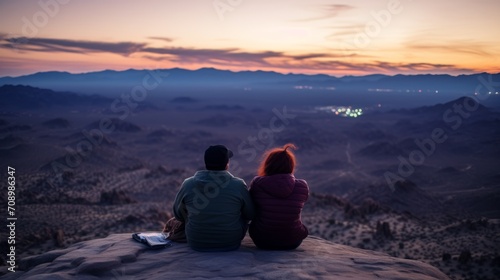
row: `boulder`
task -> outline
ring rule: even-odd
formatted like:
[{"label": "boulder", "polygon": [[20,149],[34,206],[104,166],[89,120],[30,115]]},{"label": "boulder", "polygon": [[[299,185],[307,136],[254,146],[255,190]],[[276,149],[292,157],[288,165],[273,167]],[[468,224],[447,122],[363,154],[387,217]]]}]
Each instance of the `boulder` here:
[{"label": "boulder", "polygon": [[446,275],[433,266],[419,261],[395,258],[383,253],[360,249],[334,243],[312,236],[307,237],[298,249],[290,251],[271,251],[257,249],[247,235],[237,251],[203,253],[192,250],[184,243],[175,243],[171,247],[153,250],[133,240],[130,234],[114,234],[105,238],[81,242],[62,250],[58,250],[22,259],[15,273],[9,272],[0,279],[122,279],[208,279],[219,278],[272,279],[449,279]]}]

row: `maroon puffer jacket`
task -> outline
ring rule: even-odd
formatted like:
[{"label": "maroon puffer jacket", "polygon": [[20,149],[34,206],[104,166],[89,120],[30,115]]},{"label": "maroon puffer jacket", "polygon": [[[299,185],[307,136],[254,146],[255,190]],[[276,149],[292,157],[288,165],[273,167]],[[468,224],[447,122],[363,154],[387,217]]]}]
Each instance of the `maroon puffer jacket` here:
[{"label": "maroon puffer jacket", "polygon": [[302,240],[308,236],[308,230],[301,222],[301,212],[304,205],[308,198],[309,193],[309,189],[306,181],[297,179],[292,174],[279,174],[270,176],[259,176],[254,178],[250,185],[250,193],[256,209],[256,214],[250,225],[249,232],[250,236],[257,247],[269,249],[292,249],[299,245]]}]

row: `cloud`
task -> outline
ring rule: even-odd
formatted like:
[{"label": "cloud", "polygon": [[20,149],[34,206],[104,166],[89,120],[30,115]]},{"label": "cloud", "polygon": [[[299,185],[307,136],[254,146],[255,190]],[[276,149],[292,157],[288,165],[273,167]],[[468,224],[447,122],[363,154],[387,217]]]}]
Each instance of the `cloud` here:
[{"label": "cloud", "polygon": [[[384,73],[388,74],[401,73],[471,73],[476,72],[472,69],[460,68],[455,65],[449,64],[417,63],[393,63],[381,61],[376,61],[364,63],[354,62],[350,62],[334,59],[331,55],[327,54],[294,55],[276,54],[270,55],[270,53],[263,54],[255,53],[247,53],[238,57],[232,57],[230,60],[227,55],[218,56],[213,54],[206,56],[202,55],[180,56],[175,55],[165,56],[145,56],[146,58],[159,61],[169,61],[178,64],[191,64],[221,67],[238,67],[242,69],[246,69],[250,67],[256,67],[262,69],[280,69],[284,71],[293,71],[297,72],[310,71],[315,71],[325,73]],[[314,58],[322,58],[320,61]]]},{"label": "cloud", "polygon": [[364,63],[358,63],[332,60],[334,61],[312,61],[302,64],[295,64],[285,63],[272,65],[281,69],[297,70],[316,70],[320,72],[327,73],[377,73],[393,74],[396,73],[463,73],[472,73],[477,72],[472,69],[460,68],[455,65],[449,64],[416,63],[395,63],[380,61],[376,61]]},{"label": "cloud", "polygon": [[377,61],[373,63],[366,66],[372,67],[372,70],[380,69],[380,70],[398,73],[409,72],[434,72],[438,71],[443,72],[449,71],[450,72],[458,72],[456,71],[465,72],[473,72],[473,69],[459,68],[455,65],[451,64],[444,64],[422,63],[392,63]]},{"label": "cloud", "polygon": [[316,58],[325,58],[332,57],[332,55],[331,54],[319,53],[313,53],[309,54],[299,55],[291,56],[287,56],[292,59],[301,61],[302,60],[306,60]]},{"label": "cloud", "polygon": [[485,44],[475,42],[465,41],[463,42],[430,43],[422,42],[410,42],[406,44],[407,48],[419,51],[429,51],[447,53],[458,53],[469,54],[486,57],[494,56],[483,49],[490,47]]},{"label": "cloud", "polygon": [[[417,63],[392,63],[380,61],[374,61],[374,58],[365,58],[365,62],[346,61],[353,56],[362,57],[356,54],[347,55],[345,51],[332,49],[321,52],[288,54],[284,52],[268,51],[249,52],[238,48],[226,48],[220,49],[176,47],[151,47],[146,43],[120,42],[104,42],[60,39],[16,37],[18,38],[1,38],[0,48],[13,48],[23,51],[41,52],[90,53],[102,52],[127,56],[135,54],[153,61],[168,61],[180,65],[200,65],[224,67],[237,67],[243,69],[253,68],[266,69],[281,69],[285,71],[303,71],[361,73],[389,73],[420,72],[432,73],[437,72],[474,72],[470,69],[465,69],[449,64]],[[413,46],[418,49],[423,46]]]},{"label": "cloud", "polygon": [[324,53],[288,54],[281,52],[270,51],[252,52],[247,52],[236,48],[222,49],[206,49],[184,48],[146,48],[142,51],[148,53],[143,57],[157,61],[168,61],[183,64],[209,64],[219,66],[236,66],[244,68],[250,66],[264,68],[281,67],[285,69],[291,68],[295,68],[300,64],[314,64],[317,59],[327,59],[344,58],[344,54]]},{"label": "cloud", "polygon": [[350,10],[355,9],[355,7],[350,5],[340,4],[332,4],[330,5],[325,5],[321,7],[321,9],[322,15],[314,17],[307,18],[296,20],[298,22],[319,21],[317,20],[329,19],[337,17],[343,13]]},{"label": "cloud", "polygon": [[148,39],[157,40],[168,42],[172,42],[174,40],[171,38],[165,37],[161,37],[151,36],[153,37],[148,37]]},{"label": "cloud", "polygon": [[[243,65],[248,63],[254,65],[269,66],[268,59],[285,56],[280,52],[267,51],[257,52],[246,52],[236,48],[220,49],[208,49],[186,48],[177,48],[173,47],[171,48],[146,48],[141,51],[144,53],[148,53],[147,58],[155,60],[166,60],[179,63],[208,63],[216,65],[232,65],[239,64]],[[161,55],[160,57],[151,56],[152,54]]]},{"label": "cloud", "polygon": [[105,52],[120,54],[120,55],[127,56],[135,52],[139,51],[147,45],[143,43],[123,42],[116,42],[116,43],[92,41],[74,40],[60,39],[40,38],[14,37],[12,38],[3,39],[4,43],[0,44],[0,47],[5,48],[13,48],[20,51],[56,52],[82,53]]},{"label": "cloud", "polygon": [[[342,57],[339,55],[336,56],[330,53],[310,53],[293,55],[289,55],[282,52],[269,51],[253,52],[249,52],[243,51],[237,48],[219,49],[206,49],[184,48],[146,48],[142,51],[152,54],[157,54],[168,55],[179,58],[188,59],[192,61],[201,62],[212,60],[223,61],[238,61],[244,63],[251,61],[254,63],[257,62],[268,65],[269,63],[265,60],[272,59],[288,59],[298,61],[307,60],[317,58],[325,58]],[[154,56],[148,56],[151,58]]]},{"label": "cloud", "polygon": [[349,25],[344,25],[332,26],[329,28],[335,30],[324,39],[329,40],[335,40],[333,41],[341,40],[348,41],[346,40],[352,41],[354,38],[354,36],[364,31],[365,25],[361,24],[353,24]]}]

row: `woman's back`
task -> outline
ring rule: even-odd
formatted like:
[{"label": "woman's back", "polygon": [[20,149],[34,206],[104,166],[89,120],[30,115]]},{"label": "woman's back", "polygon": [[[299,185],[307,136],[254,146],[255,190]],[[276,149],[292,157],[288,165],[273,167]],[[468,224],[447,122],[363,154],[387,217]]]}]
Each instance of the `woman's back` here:
[{"label": "woman's back", "polygon": [[299,246],[304,238],[308,236],[308,229],[302,224],[301,217],[301,213],[309,194],[309,189],[306,181],[297,179],[293,176],[293,172],[295,165],[295,156],[287,149],[296,147],[288,143],[282,148],[275,149],[268,152],[260,168],[259,175],[253,179],[250,185],[250,194],[255,205],[256,215],[251,224],[249,230],[250,236],[256,245],[261,248],[268,249],[293,249]]},{"label": "woman's back", "polygon": [[308,234],[307,228],[301,223],[301,212],[304,205],[308,198],[309,190],[307,184],[304,180],[297,180],[292,174],[275,174],[277,175],[255,177],[250,186],[250,193],[256,209],[256,215],[251,224],[249,230],[250,235],[254,242],[258,247],[267,248],[273,247],[280,248],[289,248],[296,247]]}]

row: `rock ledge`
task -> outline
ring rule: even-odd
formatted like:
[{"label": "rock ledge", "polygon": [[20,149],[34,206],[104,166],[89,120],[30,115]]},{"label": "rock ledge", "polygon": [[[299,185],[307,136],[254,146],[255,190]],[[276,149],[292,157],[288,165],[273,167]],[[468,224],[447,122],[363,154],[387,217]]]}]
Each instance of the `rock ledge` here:
[{"label": "rock ledge", "polygon": [[298,249],[293,251],[267,251],[257,249],[247,235],[238,251],[215,253],[202,253],[191,250],[186,244],[176,243],[171,247],[158,250],[150,250],[142,244],[133,241],[130,234],[114,234],[104,238],[77,243],[66,249],[53,251],[20,260],[18,271],[4,275],[1,279],[155,279],[203,279],[226,278],[265,279],[449,279],[446,275],[433,266],[418,261],[395,258],[382,253],[336,244],[313,236],[308,237]]}]

